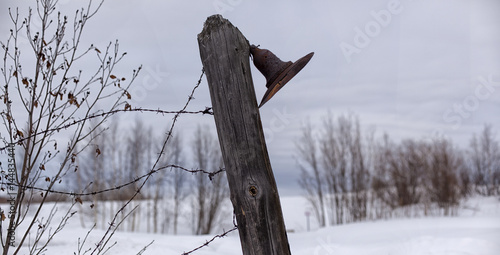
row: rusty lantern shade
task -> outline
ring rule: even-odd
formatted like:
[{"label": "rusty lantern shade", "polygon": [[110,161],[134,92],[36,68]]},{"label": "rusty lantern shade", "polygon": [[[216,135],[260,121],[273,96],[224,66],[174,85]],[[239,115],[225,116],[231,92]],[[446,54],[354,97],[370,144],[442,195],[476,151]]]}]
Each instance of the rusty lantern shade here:
[{"label": "rusty lantern shade", "polygon": [[264,95],[260,104],[259,103],[259,108],[265,104],[269,100],[289,81],[300,71],[301,71],[310,60],[314,54],[314,51],[301,58],[295,62],[287,61],[289,62],[283,62],[275,55],[270,51],[266,49],[260,49],[254,45],[250,45],[250,52],[252,55],[254,64],[259,71],[265,76],[267,82],[266,83],[267,90]]}]

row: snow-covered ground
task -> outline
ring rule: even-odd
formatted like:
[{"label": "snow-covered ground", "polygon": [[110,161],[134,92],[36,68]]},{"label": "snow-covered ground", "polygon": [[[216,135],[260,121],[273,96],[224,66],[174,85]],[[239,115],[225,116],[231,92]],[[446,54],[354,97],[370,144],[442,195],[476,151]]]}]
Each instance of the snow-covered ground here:
[{"label": "snow-covered ground", "polygon": [[[358,255],[374,254],[379,255],[408,255],[419,254],[454,255],[500,255],[500,199],[492,197],[476,197],[465,202],[456,217],[430,217],[406,219],[393,219],[349,224],[318,229],[316,224],[310,224],[314,230],[307,232],[304,211],[307,205],[303,197],[283,197],[282,203],[287,229],[295,231],[288,234],[292,254],[297,255],[327,254]],[[168,235],[122,232],[116,232],[112,240],[117,244],[106,254],[136,254],[145,246],[154,241],[143,254],[181,254],[197,247],[214,236]],[[52,241],[45,254],[77,254],[78,238],[84,239],[88,229],[80,226],[79,220],[73,218],[67,227]],[[226,237],[217,239],[209,245],[191,254],[215,255],[236,254],[242,254],[236,230]],[[103,230],[93,230],[89,236],[84,250],[90,248],[99,241],[104,232]],[[310,223],[315,223],[313,218]]]}]

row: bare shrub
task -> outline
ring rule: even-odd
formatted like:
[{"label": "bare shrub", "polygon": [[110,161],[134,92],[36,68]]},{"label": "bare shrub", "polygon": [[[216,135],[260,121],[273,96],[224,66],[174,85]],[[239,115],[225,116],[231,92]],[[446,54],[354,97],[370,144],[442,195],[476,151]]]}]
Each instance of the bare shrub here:
[{"label": "bare shrub", "polygon": [[[1,140],[6,148],[10,148],[21,157],[14,165],[15,169],[8,183],[4,183],[10,190],[13,197],[12,212],[7,221],[0,221],[3,254],[19,253],[21,248],[27,245],[31,254],[43,252],[48,243],[64,226],[71,215],[69,211],[54,228],[50,224],[53,218],[54,209],[49,216],[42,217],[40,213],[49,198],[50,192],[42,192],[28,187],[36,187],[51,190],[67,180],[67,176],[77,170],[76,160],[83,149],[90,145],[99,127],[109,116],[104,114],[98,118],[94,118],[99,113],[130,107],[126,101],[130,96],[127,90],[137,76],[139,69],[133,71],[130,77],[124,78],[115,69],[126,53],[120,53],[118,42],[100,46],[88,45],[81,45],[81,37],[88,21],[96,14],[102,3],[94,5],[90,2],[87,8],[78,10],[72,19],[57,11],[57,0],[38,0],[36,10],[30,9],[26,18],[20,18],[18,11],[9,11],[13,26],[6,40],[1,43],[3,64],[0,69],[3,80],[0,97],[3,106],[1,113],[3,123]],[[88,66],[83,71],[79,62],[96,61],[97,65],[93,68]],[[29,220],[26,215],[28,209],[35,212]],[[68,139],[62,139],[58,132],[62,130]],[[16,246],[14,252],[9,252],[14,242]],[[91,118],[95,119],[95,123],[89,126]],[[106,107],[98,109],[97,104]],[[16,233],[19,228],[22,232]]]}]

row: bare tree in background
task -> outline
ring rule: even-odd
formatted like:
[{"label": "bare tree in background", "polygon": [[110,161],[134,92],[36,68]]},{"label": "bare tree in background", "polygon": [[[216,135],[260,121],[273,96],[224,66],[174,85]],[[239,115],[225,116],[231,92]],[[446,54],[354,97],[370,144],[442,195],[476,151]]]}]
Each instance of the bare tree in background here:
[{"label": "bare tree in background", "polygon": [[403,141],[397,145],[391,142],[386,134],[383,142],[379,147],[376,167],[372,185],[376,196],[393,209],[398,207],[412,205],[420,202],[421,194],[419,188],[422,184],[422,179],[428,166],[426,162],[428,151],[424,143],[409,139]]},{"label": "bare tree in background", "polygon": [[336,122],[330,114],[325,119],[323,123],[323,133],[320,141],[324,174],[330,199],[330,203],[331,207],[335,208],[332,220],[336,224],[342,224],[346,222],[364,220],[367,216],[368,192],[370,180],[369,169],[371,163],[367,155],[364,139],[361,134],[358,118],[351,114],[338,117]]},{"label": "bare tree in background", "polygon": [[320,168],[320,155],[318,155],[317,141],[313,136],[312,128],[309,122],[302,128],[302,135],[296,144],[298,156],[298,162],[301,172],[301,176],[299,180],[299,184],[306,192],[306,197],[312,207],[312,208],[320,227],[325,226],[325,208],[324,185],[323,173]]},{"label": "bare tree in background", "polygon": [[[358,118],[352,114],[338,117],[335,121],[330,113],[324,120],[322,131],[316,140],[313,136],[312,126],[308,125],[303,128],[302,135],[296,145],[300,161],[301,177],[298,182],[306,191],[308,199],[321,226],[326,224],[326,217],[325,213],[329,213],[331,224],[342,224],[347,222],[364,220],[367,216],[368,197],[370,186],[370,170],[374,161],[370,155],[371,151],[366,144],[369,140],[362,137]],[[328,210],[323,209],[328,206]]]},{"label": "bare tree in background", "polygon": [[324,177],[326,181],[327,189],[330,199],[329,201],[330,207],[335,209],[331,214],[335,216],[329,219],[335,224],[343,224],[345,212],[347,205],[347,163],[347,148],[343,134],[340,134],[332,116],[328,114],[323,123],[323,130],[322,139],[320,139],[322,162],[324,169]]},{"label": "bare tree in background", "polygon": [[[472,194],[472,185],[482,195],[494,195],[500,193],[500,148],[490,125],[486,125],[479,136],[474,135],[467,153],[454,146],[451,140],[440,137],[433,139],[405,139],[397,143],[392,141],[386,133],[381,140],[375,140],[373,132],[367,136],[362,136],[358,118],[353,114],[342,115],[336,118],[329,114],[324,119],[321,131],[317,137],[313,136],[314,131],[310,124],[304,126],[296,144],[301,174],[299,183],[306,193],[306,197],[321,225],[322,218],[327,216],[331,224],[341,224],[373,218],[387,218],[395,216],[408,216],[437,214],[453,215],[462,199]],[[322,212],[322,203],[327,209]]]},{"label": "bare tree in background", "polygon": [[[107,118],[107,114],[98,119],[90,129],[88,118],[98,113],[130,107],[125,101],[131,95],[126,91],[139,72],[135,70],[127,81],[116,73],[115,68],[125,55],[119,52],[118,42],[99,48],[93,45],[81,45],[81,36],[86,24],[96,13],[101,5],[93,6],[90,2],[88,7],[77,11],[73,20],[57,11],[57,0],[38,0],[36,10],[30,10],[26,18],[20,18],[16,11],[9,11],[13,26],[6,40],[1,42],[3,64],[0,69],[3,80],[0,97],[3,125],[1,139],[5,148],[10,148],[24,156],[16,167],[13,178],[9,180],[8,188],[16,187],[12,205],[12,212],[6,221],[0,221],[3,254],[18,254],[21,248],[28,246],[31,254],[42,253],[52,239],[64,226],[67,219],[73,214],[66,214],[59,224],[54,226],[50,224],[52,217],[41,217],[40,213],[50,193],[44,192],[35,192],[41,200],[38,204],[32,203],[34,191],[29,186],[43,187],[50,190],[75,168],[76,159],[81,151],[76,148],[86,148],[90,136]],[[97,61],[95,68],[87,66],[85,71],[76,69],[79,62],[84,62]],[[70,138],[66,141],[61,140],[57,133],[64,128]],[[28,208],[32,211],[32,219],[25,218]],[[98,110],[97,104],[105,107]],[[28,242],[30,235],[35,239]],[[15,242],[16,247],[10,246]],[[9,252],[11,248],[16,250]]]},{"label": "bare tree in background", "polygon": [[[173,233],[177,235],[178,229],[178,223],[181,210],[181,206],[188,194],[186,187],[186,177],[187,173],[178,169],[171,168],[171,172],[162,171],[157,173],[155,177],[155,184],[153,196],[153,227],[155,232],[167,233],[171,222],[173,226]],[[180,134],[176,134],[169,142],[166,153],[167,157],[163,157],[161,165],[182,165],[183,161],[183,157],[182,140]]]},{"label": "bare tree in background", "polygon": [[[108,160],[112,160],[108,146],[110,144],[107,138],[103,133],[105,129],[102,125],[94,129],[94,133],[90,134],[85,148],[81,150],[80,156],[78,158],[78,168],[75,173],[77,181],[75,187],[77,187],[77,192],[86,192],[84,191],[94,192],[108,188],[108,182],[111,178],[105,174],[105,170],[108,169]],[[105,212],[98,212],[99,206],[95,210],[91,210],[94,225],[100,222],[103,227],[105,220]],[[101,201],[106,200],[105,194],[98,194],[90,197],[93,208]],[[90,121],[91,126],[95,125],[95,121]],[[79,204],[80,209],[83,204]]]},{"label": "bare tree in background", "polygon": [[495,140],[491,125],[485,125],[483,130],[479,137],[474,134],[470,142],[470,148],[468,152],[469,158],[470,159],[469,166],[472,175],[472,179],[478,193],[485,195],[491,195],[500,194],[500,147],[498,141]]},{"label": "bare tree in background", "polygon": [[434,140],[429,148],[430,149],[428,154],[429,160],[429,167],[427,168],[426,189],[431,201],[437,203],[439,207],[444,209],[444,214],[448,215],[452,213],[451,209],[455,208],[459,203],[460,196],[458,174],[461,169],[465,167],[462,158],[449,140],[442,138]]},{"label": "bare tree in background", "polygon": [[[362,137],[358,118],[350,115],[350,119],[346,118],[346,120],[352,123],[350,134],[352,138],[349,147],[351,164],[351,179],[352,185],[351,190],[352,194],[351,203],[351,214],[353,218],[353,221],[360,221],[366,219],[367,215],[368,194],[370,186],[370,180],[369,167],[370,161],[368,161],[366,147]],[[343,122],[339,122],[339,124]]]},{"label": "bare tree in background", "polygon": [[390,170],[392,166],[391,162],[393,159],[393,147],[395,147],[394,143],[390,139],[386,132],[383,136],[382,141],[376,144],[376,152],[374,158],[374,168],[371,183],[373,194],[373,198],[374,202],[372,202],[376,219],[386,217],[385,210],[386,205],[393,209],[394,209],[396,203],[393,201],[399,201],[393,197],[395,197],[395,192],[390,177]]},{"label": "bare tree in background", "polygon": [[[214,176],[211,180],[206,175],[197,175],[195,178],[194,189],[193,214],[193,232],[198,235],[209,234],[217,222],[221,209],[223,200],[228,197],[229,190],[225,175],[221,173]],[[194,161],[199,168],[209,171],[215,171],[222,168],[223,164],[220,149],[217,141],[209,130],[207,126],[198,126],[194,135],[193,148]]]},{"label": "bare tree in background", "polygon": [[[129,132],[117,128],[116,121],[112,122],[110,128],[96,130],[100,135],[95,138],[90,138],[92,142],[87,147],[79,158],[80,163],[74,182],[79,192],[97,192],[115,187],[121,184],[129,182],[141,175],[153,161],[152,152],[155,147],[151,127],[144,124],[141,119],[137,119]],[[177,232],[181,206],[188,194],[186,187],[188,173],[174,168],[170,168],[171,172],[166,169],[155,173],[152,177],[149,186],[143,189],[141,200],[142,208],[135,209],[128,219],[124,220],[122,228],[132,231],[145,231],[140,225],[146,222],[146,232],[167,233],[171,224],[175,235]],[[135,192],[132,184],[121,188],[119,192],[105,192],[91,196],[91,207],[79,204],[82,213],[90,213],[94,219],[93,223],[99,228],[107,228],[109,220],[119,208],[119,201],[127,200]],[[183,154],[181,137],[176,135],[168,142],[166,152],[160,162],[160,169],[170,165],[180,166],[183,162]],[[83,202],[88,197],[82,197]],[[82,226],[86,225],[82,221]]]},{"label": "bare tree in background", "polygon": [[[173,202],[174,203],[173,210],[173,232],[175,236],[178,232],[178,224],[179,218],[181,211],[181,205],[186,198],[189,193],[185,190],[186,178],[186,172],[177,170],[176,168],[172,174],[172,178],[171,180],[172,184],[172,188]],[[169,163],[172,164],[179,165],[183,162],[182,155],[182,144],[180,136],[173,137],[171,148],[173,150],[169,153],[171,156]]]},{"label": "bare tree in background", "polygon": [[[126,143],[126,149],[125,157],[127,160],[124,170],[127,180],[132,180],[146,173],[150,164],[153,160],[151,153],[152,147],[152,139],[151,141],[152,134],[151,127],[146,127],[141,119],[136,119],[134,125],[127,136]],[[133,232],[139,229],[139,224],[143,221],[138,217],[141,213],[141,207],[138,207],[131,215],[128,221],[129,225],[129,230]],[[131,197],[139,188],[137,182],[124,188],[122,192],[126,193],[126,197]],[[134,200],[140,200],[148,197],[145,189],[143,193],[137,195]],[[131,204],[134,206],[135,202]]]}]

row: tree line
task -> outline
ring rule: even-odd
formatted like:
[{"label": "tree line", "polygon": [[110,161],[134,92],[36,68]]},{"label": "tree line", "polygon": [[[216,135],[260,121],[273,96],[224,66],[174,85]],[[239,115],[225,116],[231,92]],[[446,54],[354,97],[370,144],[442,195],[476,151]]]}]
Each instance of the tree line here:
[{"label": "tree line", "polygon": [[[176,234],[188,231],[179,229],[179,222],[188,223],[193,234],[208,234],[219,227],[224,212],[223,203],[230,194],[224,172],[210,176],[200,173],[194,174],[172,167],[153,173],[149,183],[134,200],[128,211],[131,215],[123,214],[124,220],[121,230]],[[118,129],[118,121],[113,121],[109,127],[95,132],[98,136],[90,138],[92,141],[77,159],[78,168],[72,178],[73,186],[80,192],[95,192],[113,188],[148,173],[157,156],[160,144],[154,139],[152,128],[147,126],[140,120],[136,120],[130,130]],[[172,165],[183,166],[215,172],[223,168],[222,158],[217,140],[206,126],[198,126],[188,142],[191,153],[185,150],[182,134],[174,134],[167,147],[167,151],[161,158],[159,167]],[[121,207],[119,201],[126,201],[136,192],[138,183],[136,182],[116,190],[80,198],[84,201],[80,206],[83,212],[82,225],[86,226],[83,218],[88,219],[89,214],[98,227],[106,228],[110,217]]]},{"label": "tree line", "polygon": [[301,136],[296,140],[296,151],[301,172],[299,183],[320,226],[399,216],[417,216],[435,214],[451,215],[456,213],[461,201],[471,195],[478,194],[487,196],[500,195],[500,153],[499,142],[495,138],[491,125],[485,125],[481,133],[473,135],[467,148],[463,149],[455,145],[451,139],[441,136],[428,139],[404,139],[398,142],[393,141],[387,133],[377,140],[373,132],[362,133],[358,117],[352,114],[346,114],[335,118],[329,113],[324,119],[319,129],[315,129],[309,122],[303,127]]}]

